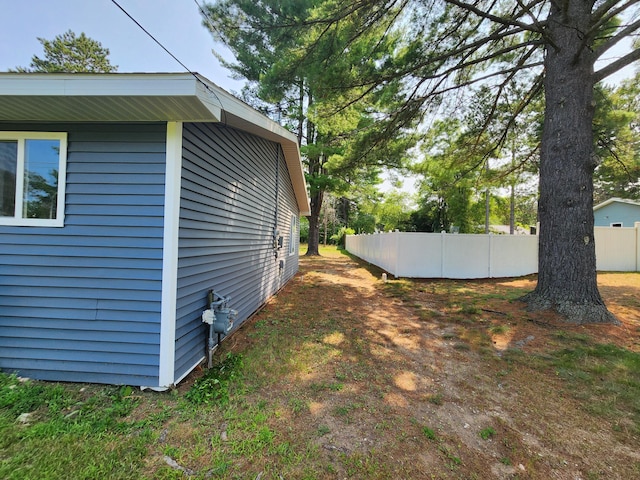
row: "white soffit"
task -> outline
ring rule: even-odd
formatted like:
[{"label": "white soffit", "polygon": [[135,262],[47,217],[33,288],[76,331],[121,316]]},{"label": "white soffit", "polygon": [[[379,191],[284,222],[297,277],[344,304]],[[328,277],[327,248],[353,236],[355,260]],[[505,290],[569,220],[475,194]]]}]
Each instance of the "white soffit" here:
[{"label": "white soffit", "polygon": [[182,73],[96,74],[58,74],[0,73],[0,122],[155,122],[159,121],[206,122],[217,122],[251,133],[281,144],[292,181],[298,205],[302,215],[308,215],[310,211],[300,153],[295,135],[198,74]]},{"label": "white soffit", "polygon": [[88,121],[220,121],[220,107],[199,92],[198,83],[192,75],[174,74],[0,74],[0,97],[2,104],[0,111],[0,121],[63,121],[67,122]]}]

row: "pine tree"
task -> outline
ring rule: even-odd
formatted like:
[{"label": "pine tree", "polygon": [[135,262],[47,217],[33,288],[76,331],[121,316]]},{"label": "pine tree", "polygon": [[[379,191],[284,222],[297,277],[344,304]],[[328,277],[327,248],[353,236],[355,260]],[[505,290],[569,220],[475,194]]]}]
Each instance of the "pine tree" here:
[{"label": "pine tree", "polygon": [[108,58],[109,50],[102,47],[101,43],[88,37],[83,32],[78,36],[70,30],[50,40],[38,38],[44,49],[44,55],[41,59],[37,54],[33,56],[29,68],[17,67],[17,72],[61,73],[77,73],[81,72],[92,73],[108,73],[117,71],[117,66],[112,66]]}]

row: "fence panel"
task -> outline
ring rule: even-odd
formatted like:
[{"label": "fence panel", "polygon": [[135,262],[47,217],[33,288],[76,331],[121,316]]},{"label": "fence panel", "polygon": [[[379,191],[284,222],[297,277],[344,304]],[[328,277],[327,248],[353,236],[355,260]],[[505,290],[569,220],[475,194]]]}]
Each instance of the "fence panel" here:
[{"label": "fence panel", "polygon": [[493,235],[491,238],[491,277],[514,277],[532,274],[538,272],[538,237],[531,235]]},{"label": "fence panel", "polygon": [[488,278],[490,275],[490,235],[457,234],[455,235],[445,235],[443,278]]},{"label": "fence panel", "polygon": [[345,247],[347,251],[395,275],[398,251],[397,245],[398,241],[397,235],[393,233],[382,233],[371,235],[347,235],[346,240]]},{"label": "fence panel", "polygon": [[[522,276],[538,272],[538,237],[521,235],[474,235],[456,234],[391,232],[368,235],[349,235],[346,239],[346,249],[351,253],[377,266],[398,277],[421,278],[481,278]],[[640,271],[640,222],[633,228],[595,227],[595,235],[597,270],[602,271]]]},{"label": "fence panel", "polygon": [[636,256],[635,254],[638,228],[604,227],[595,227],[595,238],[597,269],[601,271],[636,271]]},{"label": "fence panel", "polygon": [[397,270],[393,274],[397,276],[413,278],[433,278],[442,276],[443,266],[442,258],[443,246],[443,235],[439,234],[433,234],[427,235],[420,233],[410,233],[395,233],[398,237],[398,253]]}]

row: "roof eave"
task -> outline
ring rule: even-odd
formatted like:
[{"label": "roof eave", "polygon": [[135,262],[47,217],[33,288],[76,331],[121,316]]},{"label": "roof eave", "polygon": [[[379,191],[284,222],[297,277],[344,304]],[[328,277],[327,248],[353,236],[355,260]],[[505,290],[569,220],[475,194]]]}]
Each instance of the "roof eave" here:
[{"label": "roof eave", "polygon": [[0,98],[2,105],[0,112],[0,122],[141,122],[170,121],[221,123],[279,143],[282,147],[293,185],[298,206],[302,215],[310,215],[310,206],[306,191],[306,184],[297,139],[292,133],[200,75],[188,73],[160,74],[47,74],[2,73],[0,77]]},{"label": "roof eave", "polygon": [[620,203],[637,206],[640,206],[640,202],[637,202],[629,199],[625,199],[617,197],[613,197],[593,207],[594,212],[595,211],[601,208],[611,204],[614,203]]}]

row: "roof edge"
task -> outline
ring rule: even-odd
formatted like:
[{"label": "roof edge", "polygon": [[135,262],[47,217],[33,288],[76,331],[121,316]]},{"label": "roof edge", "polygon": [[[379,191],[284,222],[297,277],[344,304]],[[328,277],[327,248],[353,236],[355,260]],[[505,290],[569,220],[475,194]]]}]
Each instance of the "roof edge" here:
[{"label": "roof edge", "polygon": [[[19,112],[25,117],[0,117],[1,121],[172,121],[221,123],[256,135],[280,144],[283,150],[301,215],[310,215],[310,206],[306,190],[306,184],[297,137],[291,132],[199,74],[186,72],[176,73],[24,73],[2,72],[0,76],[0,98],[12,103],[13,112]],[[48,105],[48,109],[35,108],[39,103]],[[28,103],[30,108],[20,108]]]},{"label": "roof edge", "polygon": [[632,205],[640,206],[640,202],[629,199],[625,199],[618,197],[613,197],[593,207],[594,211],[611,204],[614,203],[622,203]]}]

